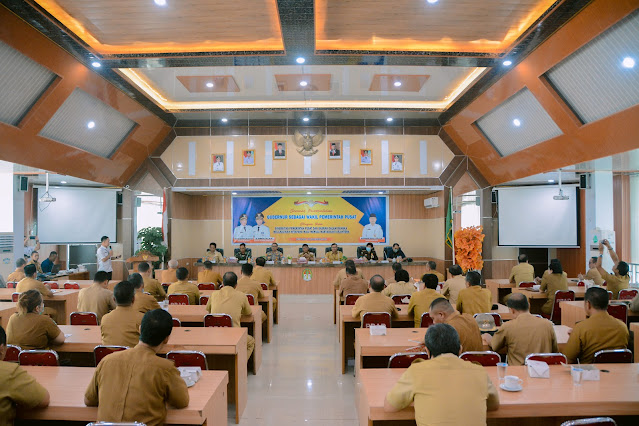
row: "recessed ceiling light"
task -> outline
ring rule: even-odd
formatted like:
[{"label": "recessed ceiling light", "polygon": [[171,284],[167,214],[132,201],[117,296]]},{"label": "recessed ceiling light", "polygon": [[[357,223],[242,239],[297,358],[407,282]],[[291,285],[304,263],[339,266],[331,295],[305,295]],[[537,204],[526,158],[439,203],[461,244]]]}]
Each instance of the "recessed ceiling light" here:
[{"label": "recessed ceiling light", "polygon": [[207,82],[206,85],[208,88],[212,88],[214,87],[214,83],[210,82]]},{"label": "recessed ceiling light", "polygon": [[167,4],[166,0],[154,0],[154,3],[159,6],[165,6]]},{"label": "recessed ceiling light", "polygon": [[503,60],[503,64],[504,66],[508,66],[512,65],[512,61],[510,60],[505,60],[504,62]]},{"label": "recessed ceiling light", "polygon": [[92,65],[94,68],[98,68],[101,67],[101,63],[96,61],[94,61],[93,63],[92,61]]},{"label": "recessed ceiling light", "polygon": [[438,2],[438,0],[428,0],[426,1],[430,4],[434,4]]},{"label": "recessed ceiling light", "polygon": [[91,121],[87,123],[87,127],[90,129],[93,129],[95,126],[95,122],[93,121]]},{"label": "recessed ceiling light", "polygon": [[516,127],[519,127],[521,125],[521,121],[519,119],[515,119],[514,118],[513,123]]},{"label": "recessed ceiling light", "polygon": [[220,120],[224,123],[228,122],[228,119],[227,118],[223,118]]},{"label": "recessed ceiling light", "polygon": [[305,87],[308,85],[308,82],[304,80],[299,82],[300,86]]},{"label": "recessed ceiling light", "polygon": [[395,87],[399,87],[403,84],[399,81],[395,81],[394,84]]},{"label": "recessed ceiling light", "polygon": [[61,184],[67,184],[67,181],[61,181]]},{"label": "recessed ceiling light", "polygon": [[309,190],[307,193],[307,195],[311,195],[312,194]]},{"label": "recessed ceiling light", "polygon": [[298,57],[296,60],[296,61],[298,64],[302,64],[305,63],[305,58],[301,57]]},{"label": "recessed ceiling light", "polygon": [[635,65],[635,61],[633,58],[629,57],[625,57],[622,62],[622,65],[626,68],[633,68]]},{"label": "recessed ceiling light", "polygon": [[308,122],[310,119],[307,117],[303,117],[303,121],[306,122]]},{"label": "recessed ceiling light", "polygon": [[378,194],[384,194],[384,192],[383,191],[379,191]]},{"label": "recessed ceiling light", "polygon": [[556,181],[552,179],[548,179],[547,183],[548,182],[549,183],[553,183]]},{"label": "recessed ceiling light", "polygon": [[237,195],[237,192],[232,192],[232,195]]},{"label": "recessed ceiling light", "polygon": [[391,117],[389,117],[385,120],[388,122],[392,122],[393,120],[393,118]]}]

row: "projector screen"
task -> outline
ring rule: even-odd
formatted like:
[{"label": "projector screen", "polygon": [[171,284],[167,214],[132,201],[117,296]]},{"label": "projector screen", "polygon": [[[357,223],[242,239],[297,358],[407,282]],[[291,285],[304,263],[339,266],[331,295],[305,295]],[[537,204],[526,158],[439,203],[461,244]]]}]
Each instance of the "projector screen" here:
[{"label": "projector screen", "polygon": [[558,186],[552,186],[537,186],[505,187],[497,189],[498,211],[499,222],[498,231],[499,246],[538,247],[577,247],[579,243],[578,238],[578,203],[576,185],[563,185],[563,194],[569,196],[569,200],[553,200],[554,196],[558,195]]},{"label": "projector screen", "polygon": [[[49,187],[49,194],[57,200],[48,204],[38,201],[37,233],[42,244],[50,244],[99,243],[102,236],[109,236],[112,243],[116,241],[116,189],[78,188],[57,188]],[[37,187],[39,200],[45,192],[45,187]]]}]

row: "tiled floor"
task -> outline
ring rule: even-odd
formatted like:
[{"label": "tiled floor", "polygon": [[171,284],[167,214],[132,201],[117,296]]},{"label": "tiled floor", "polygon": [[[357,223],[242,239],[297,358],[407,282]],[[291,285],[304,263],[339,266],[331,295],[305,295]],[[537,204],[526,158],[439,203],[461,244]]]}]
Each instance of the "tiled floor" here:
[{"label": "tiled floor", "polygon": [[[331,296],[314,296],[280,295],[280,324],[275,327],[271,344],[263,344],[263,361],[258,375],[248,375],[248,404],[243,414],[240,425],[275,426],[301,425],[322,426],[357,426],[357,415],[355,405],[355,380],[351,372],[342,376],[339,360],[339,343],[337,339],[335,326],[332,321]],[[229,419],[229,425],[235,424],[233,419]]]}]

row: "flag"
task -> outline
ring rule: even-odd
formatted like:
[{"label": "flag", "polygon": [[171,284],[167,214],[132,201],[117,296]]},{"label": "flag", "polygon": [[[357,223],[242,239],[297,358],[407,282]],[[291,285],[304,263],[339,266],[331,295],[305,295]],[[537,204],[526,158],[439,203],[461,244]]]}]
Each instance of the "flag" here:
[{"label": "flag", "polygon": [[166,189],[163,190],[162,213],[162,229],[163,241],[166,246],[168,246],[168,225],[167,202],[167,193]]},{"label": "flag", "polygon": [[449,199],[447,212],[446,216],[445,237],[446,245],[453,249],[453,214],[452,207],[453,209],[452,200],[452,191],[449,191]]}]

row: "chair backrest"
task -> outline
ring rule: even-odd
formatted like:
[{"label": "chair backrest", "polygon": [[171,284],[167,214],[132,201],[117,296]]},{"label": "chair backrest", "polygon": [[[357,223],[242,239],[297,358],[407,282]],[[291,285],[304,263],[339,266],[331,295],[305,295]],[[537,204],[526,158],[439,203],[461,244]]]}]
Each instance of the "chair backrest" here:
[{"label": "chair backrest", "polygon": [[6,288],[16,288],[17,284],[16,282],[7,282],[6,284]]},{"label": "chair backrest", "polygon": [[[492,316],[493,320],[494,320],[495,326],[499,327],[502,323],[502,320],[500,314],[493,312],[489,312],[487,313],[483,313],[482,315],[488,315]],[[479,313],[473,315],[473,317],[476,319],[478,315],[481,315]]]},{"label": "chair backrest", "polygon": [[253,295],[251,294],[246,294],[248,300],[250,305],[255,305],[255,299]]},{"label": "chair backrest", "polygon": [[72,312],[70,315],[70,325],[86,325],[97,326],[98,324],[97,314],[93,312]]},{"label": "chair backrest", "polygon": [[421,359],[428,360],[429,358],[428,353],[424,352],[411,352],[407,353],[397,353],[391,356],[388,364],[388,368],[407,368],[417,359]]},{"label": "chair backrest", "polygon": [[612,316],[627,324],[628,314],[628,306],[624,303],[610,303],[607,308],[608,314]]},{"label": "chair backrest", "polygon": [[561,353],[533,353],[526,356],[525,361],[531,360],[534,361],[541,361],[546,363],[549,365],[554,365],[567,364],[567,359],[565,355]]},{"label": "chair backrest", "polygon": [[214,283],[199,283],[198,285],[198,289],[201,290],[216,290],[216,287]]},{"label": "chair backrest", "polygon": [[268,285],[265,283],[260,283],[262,290],[268,290]]},{"label": "chair backrest", "polygon": [[533,282],[520,282],[519,284],[519,288],[531,288],[537,283]]},{"label": "chair backrest", "polygon": [[613,300],[614,299],[614,295],[612,291],[608,291],[607,294],[608,292],[608,297],[609,301]]},{"label": "chair backrest", "polygon": [[17,303],[19,299],[19,297],[21,293],[15,292],[13,293],[11,298],[12,302]]},{"label": "chair backrest", "polygon": [[598,417],[596,418],[589,418],[574,420],[567,421],[562,423],[561,426],[580,426],[584,425],[597,426],[616,426],[616,422],[612,418],[606,417]]},{"label": "chair backrest", "polygon": [[577,284],[578,287],[585,287],[585,282],[580,280]]},{"label": "chair backrest", "polygon": [[420,327],[422,328],[426,328],[433,324],[433,320],[430,316],[428,312],[422,313]]},{"label": "chair backrest", "polygon": [[103,358],[112,353],[122,351],[129,349],[130,348],[126,346],[99,345],[94,348],[93,352],[94,354],[95,366],[97,366]]},{"label": "chair backrest", "polygon": [[78,283],[68,282],[66,283],[64,283],[64,289],[80,289],[80,287]]},{"label": "chair backrest", "polygon": [[24,350],[19,353],[19,364],[25,366],[59,366],[59,361],[58,356],[56,352],[52,350]]},{"label": "chair backrest", "polygon": [[[317,255],[317,249],[314,247],[309,247],[309,252],[312,252],[316,257]],[[297,252],[301,254],[303,250],[302,247],[299,247]]]},{"label": "chair backrest", "polygon": [[631,300],[635,298],[639,292],[638,290],[634,289],[623,289],[619,291],[618,300]]},{"label": "chair backrest", "polygon": [[[246,252],[248,255],[248,257],[252,258],[252,252],[251,248],[246,248]],[[239,248],[235,248],[234,251],[234,256],[237,257],[237,256],[240,252],[240,250]]]},{"label": "chair backrest", "polygon": [[57,281],[44,281],[43,284],[48,285],[50,289],[59,289],[59,285]]},{"label": "chair backrest", "polygon": [[362,316],[361,323],[361,328],[368,328],[373,325],[386,325],[387,329],[391,327],[391,315],[387,312],[367,312]]},{"label": "chair backrest", "polygon": [[390,246],[385,246],[383,249],[383,255],[384,259],[388,259],[392,251],[392,247]]},{"label": "chair backrest", "polygon": [[207,314],[204,318],[204,327],[232,327],[233,325],[231,316],[227,314]]},{"label": "chair backrest", "polygon": [[172,318],[173,326],[174,327],[181,327],[181,321],[177,318]]},{"label": "chair backrest", "polygon": [[199,304],[202,305],[207,305],[207,304],[209,300],[209,296],[207,295],[201,295],[199,299]]},{"label": "chair backrest", "polygon": [[344,304],[347,305],[354,305],[358,298],[362,296],[364,296],[364,294],[349,294],[345,296],[345,299]]},{"label": "chair backrest", "polygon": [[203,370],[208,370],[208,366],[207,362],[206,357],[203,352],[197,351],[171,351],[166,354],[166,358],[172,360],[176,367],[180,367],[184,366],[189,367],[199,367]]},{"label": "chair backrest", "polygon": [[392,299],[396,305],[407,304],[409,303],[402,300],[405,298],[411,299],[411,295],[409,294],[404,294],[402,295],[396,295],[392,296]]},{"label": "chair backrest", "polygon": [[479,364],[483,366],[496,366],[501,360],[500,356],[498,353],[491,351],[468,351],[470,352],[465,352],[460,355],[460,358],[464,360]]},{"label": "chair backrest", "polygon": [[[330,246],[325,248],[325,253],[327,253],[331,251],[331,247]],[[344,252],[342,248],[338,246],[338,251]]]},{"label": "chair backrest", "polygon": [[570,290],[565,291],[561,290],[557,290],[555,293],[555,298],[550,320],[555,323],[560,323],[561,319],[561,315],[560,302],[563,301],[575,301],[575,296],[574,291]]},{"label": "chair backrest", "polygon": [[366,250],[366,246],[358,246],[357,249],[357,258],[361,258],[363,256],[363,252]]},{"label": "chair backrest", "polygon": [[15,363],[19,362],[19,353],[21,352],[21,348],[19,346],[11,345],[7,345],[7,348],[5,356],[4,361],[9,362],[15,362]]},{"label": "chair backrest", "polygon": [[629,349],[615,349],[613,350],[601,350],[595,353],[594,358],[594,363],[632,363],[633,358],[632,353]]},{"label": "chair backrest", "polygon": [[167,290],[168,292],[168,289],[171,284],[172,283],[161,283],[161,285],[166,293]]},{"label": "chair backrest", "polygon": [[176,293],[169,295],[168,298],[169,305],[189,305],[189,298],[187,294],[181,294]]}]

